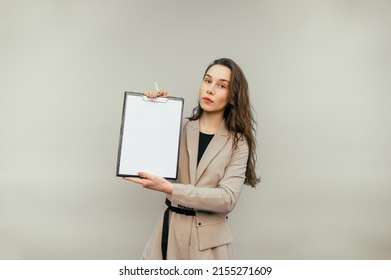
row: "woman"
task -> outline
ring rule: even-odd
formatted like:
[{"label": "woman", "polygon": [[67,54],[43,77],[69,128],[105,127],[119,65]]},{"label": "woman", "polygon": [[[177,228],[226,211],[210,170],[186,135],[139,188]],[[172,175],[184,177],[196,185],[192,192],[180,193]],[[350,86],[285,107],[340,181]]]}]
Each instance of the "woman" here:
[{"label": "woman", "polygon": [[[140,184],[145,188],[167,193],[166,203],[168,207],[160,219],[143,253],[143,259],[234,259],[234,252],[232,246],[233,237],[227,221],[229,212],[233,209],[239,197],[244,183],[254,187],[259,181],[255,173],[256,149],[255,132],[255,122],[253,118],[249,100],[248,85],[242,70],[233,60],[226,58],[214,60],[206,70],[199,91],[199,105],[193,110],[193,115],[184,121],[181,140],[178,177],[176,182],[170,182],[165,179],[146,172],[139,172],[140,178],[124,178],[130,181]],[[149,97],[168,96],[165,91],[149,91],[144,93]]]}]

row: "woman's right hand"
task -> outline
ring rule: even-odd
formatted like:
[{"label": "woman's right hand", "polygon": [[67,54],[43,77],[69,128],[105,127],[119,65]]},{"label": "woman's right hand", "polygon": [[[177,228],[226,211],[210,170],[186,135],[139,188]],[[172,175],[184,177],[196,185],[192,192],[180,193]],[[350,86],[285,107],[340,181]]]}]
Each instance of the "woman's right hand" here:
[{"label": "woman's right hand", "polygon": [[168,96],[168,95],[167,91],[161,90],[159,91],[155,90],[151,90],[153,91],[145,91],[144,94],[146,96],[149,98],[165,97]]}]

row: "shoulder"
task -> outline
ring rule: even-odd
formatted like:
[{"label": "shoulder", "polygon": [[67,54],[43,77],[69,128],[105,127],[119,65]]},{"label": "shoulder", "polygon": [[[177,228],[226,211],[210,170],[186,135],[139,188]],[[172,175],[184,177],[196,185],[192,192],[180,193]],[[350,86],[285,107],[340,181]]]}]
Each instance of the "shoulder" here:
[{"label": "shoulder", "polygon": [[185,129],[190,128],[194,129],[198,129],[199,125],[197,124],[199,123],[198,120],[194,120],[194,121],[187,119],[189,118],[185,118],[183,119],[182,120],[182,128]]},{"label": "shoulder", "polygon": [[[249,152],[249,147],[248,143],[246,139],[243,135],[239,135],[239,137],[236,143],[236,146],[233,142],[233,148],[234,152],[248,154]],[[235,138],[233,137],[235,136],[231,135],[231,139],[235,142],[233,139]]]},{"label": "shoulder", "polygon": [[182,121],[182,125],[185,126],[191,121],[187,118],[183,118]]}]

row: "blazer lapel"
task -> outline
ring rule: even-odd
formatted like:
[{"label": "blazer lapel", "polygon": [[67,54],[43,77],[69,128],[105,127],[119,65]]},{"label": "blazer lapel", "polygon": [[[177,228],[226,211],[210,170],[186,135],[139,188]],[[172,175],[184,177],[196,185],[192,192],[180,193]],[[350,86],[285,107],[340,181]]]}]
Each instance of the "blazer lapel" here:
[{"label": "blazer lapel", "polygon": [[[210,142],[201,158],[196,171],[195,183],[199,182],[198,181],[209,164],[226,143],[229,137],[228,131],[225,126],[225,122],[223,121],[219,128]],[[197,142],[197,153],[194,153],[195,159],[192,159],[190,168],[193,168],[192,162],[193,163],[197,164],[198,144],[199,132],[199,128],[196,136]]]},{"label": "blazer lapel", "polygon": [[196,120],[194,121],[190,121],[188,125],[187,134],[187,147],[189,158],[189,164],[190,184],[195,185],[196,180],[197,158],[198,154],[199,136],[199,122],[200,121]]}]

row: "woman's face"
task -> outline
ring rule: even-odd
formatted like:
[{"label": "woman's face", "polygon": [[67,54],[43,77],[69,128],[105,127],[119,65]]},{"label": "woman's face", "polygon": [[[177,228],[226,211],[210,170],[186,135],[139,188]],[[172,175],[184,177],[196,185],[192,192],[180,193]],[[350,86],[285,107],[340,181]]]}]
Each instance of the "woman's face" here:
[{"label": "woman's face", "polygon": [[215,65],[210,67],[205,75],[200,87],[199,94],[199,102],[202,109],[207,112],[212,113],[224,113],[224,110],[228,103],[229,99],[229,86],[231,74],[231,70],[227,67],[222,65]]}]

